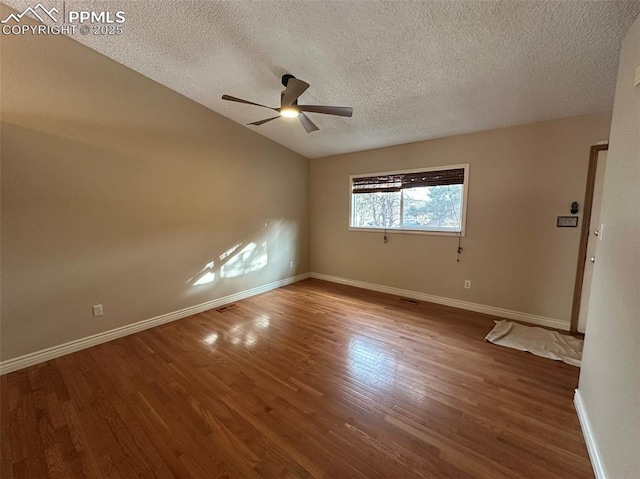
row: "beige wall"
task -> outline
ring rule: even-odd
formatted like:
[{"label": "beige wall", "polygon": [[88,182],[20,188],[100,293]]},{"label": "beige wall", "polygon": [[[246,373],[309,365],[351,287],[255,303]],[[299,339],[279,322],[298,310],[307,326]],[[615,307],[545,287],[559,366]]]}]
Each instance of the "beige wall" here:
[{"label": "beige wall", "polygon": [[[569,214],[571,201],[583,202],[590,145],[608,137],[610,113],[599,114],[465,135],[424,142],[311,160],[311,270],[320,273],[566,321],[570,318],[579,236],[579,228],[556,228],[556,216]],[[451,237],[389,233],[389,243],[383,244],[383,233],[349,231],[349,175],[461,163],[470,163],[470,174],[466,237],[461,241],[464,251],[460,262],[456,263],[457,238]],[[462,285],[466,279],[472,280],[472,288],[466,291]]]},{"label": "beige wall", "polygon": [[[63,36],[2,36],[1,145],[2,177],[2,278],[1,359],[7,359],[191,306],[308,271],[308,160]],[[262,269],[233,278],[220,278],[220,255],[236,244],[267,241],[268,263]],[[214,260],[215,281],[205,285],[193,285]],[[103,303],[106,315],[92,319],[92,304]]]},{"label": "beige wall", "polygon": [[597,250],[597,257],[593,277],[579,390],[608,479],[625,479],[640,476],[640,203],[640,86],[633,88],[635,70],[640,64],[640,18],[635,21],[624,41],[620,59],[605,180],[601,221],[605,225]]}]

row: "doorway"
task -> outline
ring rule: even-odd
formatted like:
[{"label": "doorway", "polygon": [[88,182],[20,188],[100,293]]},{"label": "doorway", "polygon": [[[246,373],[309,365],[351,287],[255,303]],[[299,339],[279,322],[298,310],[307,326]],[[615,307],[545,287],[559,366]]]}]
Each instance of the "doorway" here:
[{"label": "doorway", "polygon": [[601,228],[600,215],[608,146],[607,144],[591,146],[585,197],[583,205],[583,220],[582,224],[576,277],[570,327],[571,333],[585,333],[586,329],[591,282],[594,268],[597,260],[596,256],[597,244],[603,233]]}]

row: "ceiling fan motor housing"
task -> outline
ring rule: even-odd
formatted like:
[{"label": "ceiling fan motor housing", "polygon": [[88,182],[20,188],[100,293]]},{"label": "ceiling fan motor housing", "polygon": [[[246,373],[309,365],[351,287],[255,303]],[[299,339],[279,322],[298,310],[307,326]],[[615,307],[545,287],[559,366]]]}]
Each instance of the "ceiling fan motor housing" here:
[{"label": "ceiling fan motor housing", "polygon": [[294,78],[296,77],[290,74],[284,74],[281,79],[283,86],[287,86],[289,79]]}]

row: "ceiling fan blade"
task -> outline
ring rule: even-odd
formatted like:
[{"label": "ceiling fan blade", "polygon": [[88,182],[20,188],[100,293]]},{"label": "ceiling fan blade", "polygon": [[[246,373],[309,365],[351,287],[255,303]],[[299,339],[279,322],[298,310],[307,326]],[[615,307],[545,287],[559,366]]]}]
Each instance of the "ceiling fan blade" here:
[{"label": "ceiling fan blade", "polygon": [[259,104],[245,100],[235,97],[228,95],[222,95],[222,99],[224,100],[237,102],[252,105],[258,106],[274,110],[278,111],[276,110],[278,109]]},{"label": "ceiling fan blade", "polygon": [[304,81],[294,78],[288,78],[287,85],[281,101],[281,108],[292,105],[302,93],[308,89],[310,85]]},{"label": "ceiling fan blade", "polygon": [[353,113],[353,107],[318,106],[320,105],[298,105],[298,110],[303,111],[317,113],[334,115],[347,117],[351,117]]},{"label": "ceiling fan blade", "polygon": [[258,121],[250,123],[247,124],[249,125],[254,125],[258,126],[275,119],[280,118],[280,115],[274,117]]},{"label": "ceiling fan blade", "polygon": [[298,116],[299,119],[308,134],[309,133],[319,130],[319,127],[308,118],[304,113],[300,112]]}]

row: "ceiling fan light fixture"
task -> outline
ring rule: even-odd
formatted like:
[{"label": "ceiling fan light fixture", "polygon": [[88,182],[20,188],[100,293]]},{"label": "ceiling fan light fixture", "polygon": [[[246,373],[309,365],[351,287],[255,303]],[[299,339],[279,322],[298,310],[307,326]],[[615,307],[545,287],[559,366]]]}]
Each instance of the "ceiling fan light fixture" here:
[{"label": "ceiling fan light fixture", "polygon": [[297,109],[289,107],[285,108],[280,110],[280,115],[287,118],[294,118],[298,117],[299,113]]}]

